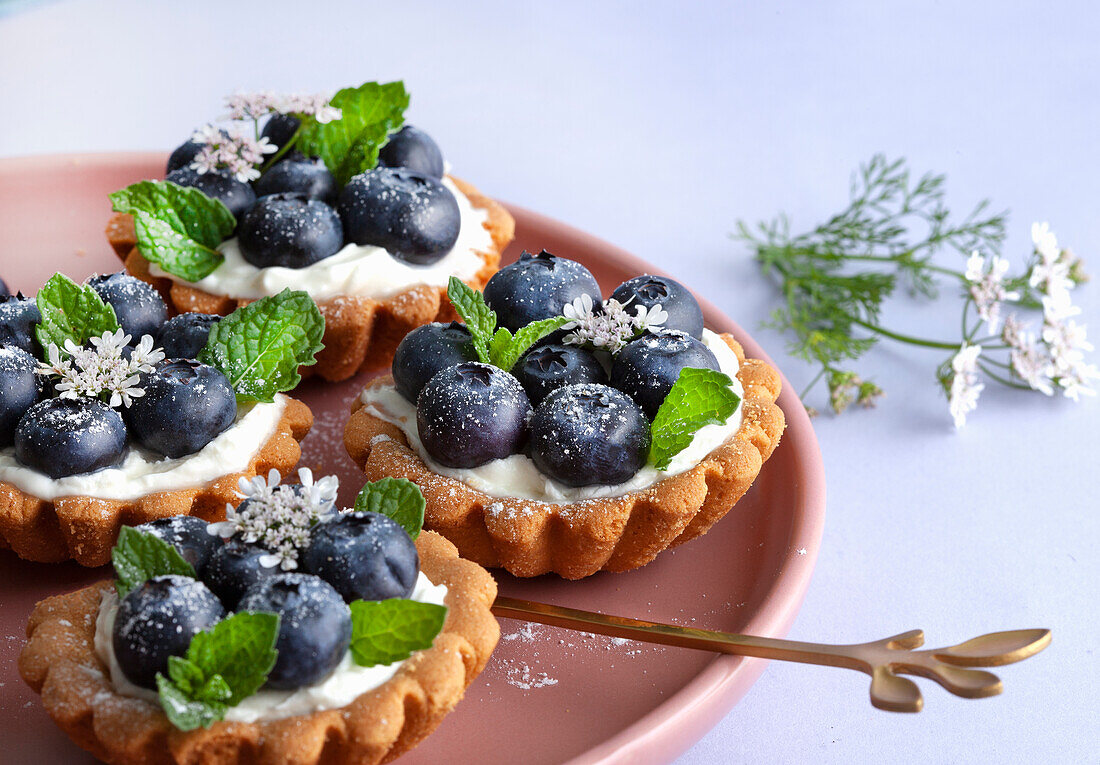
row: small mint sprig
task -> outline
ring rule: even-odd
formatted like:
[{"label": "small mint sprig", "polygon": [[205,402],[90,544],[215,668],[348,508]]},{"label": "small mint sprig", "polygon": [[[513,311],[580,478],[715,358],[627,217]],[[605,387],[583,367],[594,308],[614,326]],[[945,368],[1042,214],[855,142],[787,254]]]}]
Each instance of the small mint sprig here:
[{"label": "small mint sprig", "polygon": [[413,652],[430,648],[446,621],[447,607],[405,599],[389,599],[381,601],[355,600],[350,605],[352,620],[352,635],[350,647],[353,660],[360,666],[368,667],[389,664],[409,658]]},{"label": "small mint sprig", "polygon": [[116,573],[116,589],[120,598],[124,597],[137,586],[157,576],[174,574],[194,578],[196,574],[194,567],[182,557],[175,547],[151,533],[143,532],[128,526],[123,526],[111,554],[113,566]]},{"label": "small mint sprig", "polygon": [[680,375],[656,413],[651,426],[652,444],[649,459],[657,470],[667,470],[673,457],[685,449],[691,442],[696,432],[706,425],[723,423],[736,411],[741,399],[731,388],[732,380],[724,373],[708,369],[686,368],[680,371]]},{"label": "small mint sprig", "polygon": [[564,315],[533,322],[521,328],[514,334],[505,327],[497,328],[497,315],[486,303],[481,293],[473,289],[456,277],[451,276],[448,285],[448,297],[456,311],[462,318],[471,334],[473,345],[480,361],[494,365],[509,372],[530,347],[569,321]]},{"label": "small mint sprig", "polygon": [[376,167],[379,152],[391,133],[401,127],[404,121],[404,112],[410,101],[402,81],[388,83],[368,82],[356,88],[346,88],[337,92],[329,102],[330,106],[340,111],[340,119],[322,122],[314,115],[298,114],[301,123],[293,142],[295,148],[307,155],[320,157],[340,185],[345,185],[353,176]]},{"label": "small mint sprig", "polygon": [[36,296],[36,303],[42,318],[35,330],[37,339],[44,350],[53,345],[64,349],[66,340],[71,340],[76,346],[82,346],[91,338],[114,332],[120,328],[113,307],[106,303],[92,287],[78,284],[65,275],[57,273],[48,280]]},{"label": "small mint sprig", "polygon": [[414,540],[419,536],[424,520],[425,500],[419,487],[408,479],[387,477],[374,482],[368,482],[359,493],[354,504],[354,510],[358,512],[367,511],[383,514],[397,522]]},{"label": "small mint sprig", "polygon": [[241,402],[257,401],[272,402],[276,393],[296,388],[301,379],[298,367],[316,364],[316,353],[324,347],[321,341],[326,321],[308,293],[286,289],[277,295],[266,297],[239,308],[213,326],[206,347],[199,353],[199,361],[216,367],[227,377]]},{"label": "small mint sprig", "polygon": [[280,620],[278,614],[241,612],[220,621],[210,629],[195,635],[183,657],[173,656],[169,658],[167,676],[158,672],[156,679],[160,704],[170,722],[180,730],[187,731],[201,727],[208,728],[216,721],[223,719],[227,710],[258,691],[264,684],[277,658],[276,642]]},{"label": "small mint sprig", "polygon": [[195,188],[185,187],[166,181],[142,181],[109,195],[114,211],[133,215],[138,250],[146,260],[158,264],[165,272],[192,282],[202,280],[224,262],[224,256],[216,249],[234,230],[237,221],[229,210],[220,200],[213,199]]}]

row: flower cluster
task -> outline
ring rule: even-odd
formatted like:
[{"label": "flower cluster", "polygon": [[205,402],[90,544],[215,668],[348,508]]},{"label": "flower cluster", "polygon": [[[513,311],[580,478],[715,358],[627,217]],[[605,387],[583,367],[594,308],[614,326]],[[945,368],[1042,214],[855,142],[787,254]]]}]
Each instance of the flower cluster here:
[{"label": "flower cluster", "polygon": [[281,476],[277,470],[271,470],[266,480],[261,476],[239,480],[239,490],[244,499],[237,508],[227,504],[225,521],[209,524],[208,533],[226,538],[238,535],[243,542],[259,545],[269,552],[260,559],[262,565],[269,568],[279,566],[284,570],[297,569],[299,553],[308,545],[311,529],[316,525],[335,516],[337,512],[334,506],[339,480],[334,476],[327,476],[315,482],[311,470],[302,467],[299,471],[299,484],[280,485]]},{"label": "flower cluster", "polygon": [[327,123],[342,118],[342,111],[330,104],[331,94],[326,93],[306,94],[278,94],[268,91],[260,91],[248,93],[237,93],[226,98],[228,113],[227,118],[234,121],[257,120],[268,114],[275,113],[309,115],[321,123]]},{"label": "flower cluster", "polygon": [[565,344],[586,345],[615,354],[646,330],[661,327],[669,316],[659,304],[648,308],[643,305],[636,305],[633,316],[627,311],[630,301],[624,304],[613,298],[604,301],[598,310],[590,296],[586,294],[563,306],[563,314],[569,321],[560,328],[568,333],[564,339]]},{"label": "flower cluster", "polygon": [[165,357],[163,351],[153,348],[153,338],[146,334],[125,358],[122,353],[132,338],[120,329],[114,332],[105,332],[99,337],[90,338],[90,348],[78,346],[70,339],[66,339],[63,350],[51,343],[47,350],[48,362],[40,362],[37,371],[40,375],[60,377],[54,386],[61,398],[77,399],[83,397],[101,399],[113,408],[121,406],[129,407],[133,399],[143,396],[145,392],[139,385],[141,373],[153,371],[154,366]]},{"label": "flower cluster", "polygon": [[[940,377],[948,396],[949,408],[958,428],[965,423],[966,415],[976,407],[978,397],[984,387],[978,375],[979,370],[989,378],[1012,386],[1038,391],[1051,397],[1059,388],[1063,395],[1075,401],[1082,395],[1095,395],[1092,383],[1100,378],[1100,370],[1084,356],[1094,348],[1087,340],[1086,327],[1075,320],[1082,310],[1073,304],[1071,291],[1085,279],[1080,262],[1069,250],[1060,248],[1055,235],[1046,223],[1034,223],[1031,228],[1033,254],[1025,276],[1015,280],[1006,279],[1008,262],[995,256],[987,259],[976,253],[970,256],[964,277],[969,286],[968,297],[991,332],[996,332],[1003,303],[1017,301],[1042,308],[1042,325],[1038,331],[1031,331],[1016,312],[1008,315],[999,334],[985,341],[971,342],[974,331],[970,332],[950,362],[951,370]],[[1008,349],[1008,363],[981,357],[983,348],[991,350]],[[1007,379],[993,368],[1000,366],[1013,379]],[[1007,288],[1012,281],[1019,289]]]},{"label": "flower cluster", "polygon": [[191,140],[201,146],[190,166],[200,174],[226,170],[244,183],[260,178],[260,173],[256,166],[263,163],[265,156],[277,152],[278,148],[265,137],[258,138],[235,126],[228,128],[218,128],[208,123],[194,133]]}]

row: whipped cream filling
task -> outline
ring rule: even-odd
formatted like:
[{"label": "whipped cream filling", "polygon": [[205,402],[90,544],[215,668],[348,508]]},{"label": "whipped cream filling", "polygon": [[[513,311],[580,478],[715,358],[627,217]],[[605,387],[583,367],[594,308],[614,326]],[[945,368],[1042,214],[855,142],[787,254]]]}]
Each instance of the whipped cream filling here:
[{"label": "whipped cream filling", "polygon": [[[227,721],[249,723],[267,721],[345,707],[358,697],[382,685],[397,673],[404,661],[364,668],[355,663],[349,650],[335,670],[325,679],[313,685],[291,690],[262,689],[236,706],[228,709],[225,717]],[[107,666],[113,687],[121,695],[140,698],[159,704],[157,692],[131,683],[121,671],[113,650],[113,631],[119,600],[115,590],[111,588],[103,593],[96,622],[94,644],[97,657]],[[447,592],[446,585],[435,585],[420,571],[411,599],[419,602],[443,605]]]},{"label": "whipped cream filling", "polygon": [[[359,397],[369,413],[401,428],[411,446],[434,473],[457,479],[477,490],[494,497],[527,499],[556,504],[596,498],[613,497],[644,489],[666,478],[687,471],[699,464],[708,454],[727,440],[739,429],[742,417],[742,403],[724,423],[708,425],[697,431],[689,445],[674,457],[667,470],[661,472],[647,464],[628,481],[617,485],[568,486],[544,475],[527,455],[519,454],[491,461],[475,468],[451,468],[438,464],[428,455],[419,437],[416,418],[416,408],[391,385],[366,388]],[[743,399],[743,388],[736,375],[739,369],[738,358],[718,334],[704,328],[701,340],[715,355],[722,371],[733,380],[732,390]]]},{"label": "whipped cream filling", "polygon": [[45,500],[76,495],[112,500],[130,500],[152,493],[185,489],[206,484],[222,476],[245,470],[257,452],[274,433],[285,409],[287,398],[279,393],[273,403],[239,404],[236,421],[198,452],[181,458],[166,458],[132,443],[120,466],[56,479],[19,463],[11,446],[0,451],[0,481],[12,484],[22,491]]},{"label": "whipped cream filling", "polygon": [[300,269],[273,267],[258,268],[243,259],[236,236],[224,242],[218,248],[225,258],[224,262],[205,278],[196,282],[188,282],[166,272],[154,263],[150,263],[150,271],[155,276],[169,278],[212,294],[252,299],[276,294],[286,288],[305,291],[316,301],[345,296],[383,299],[413,286],[426,285],[446,288],[451,275],[464,280],[472,279],[485,265],[479,252],[493,250],[492,236],[486,226],[489,212],[474,206],[448,176],[442,182],[454,195],[460,211],[460,230],[458,238],[450,252],[434,264],[421,266],[401,262],[382,247],[348,244],[332,256]]}]

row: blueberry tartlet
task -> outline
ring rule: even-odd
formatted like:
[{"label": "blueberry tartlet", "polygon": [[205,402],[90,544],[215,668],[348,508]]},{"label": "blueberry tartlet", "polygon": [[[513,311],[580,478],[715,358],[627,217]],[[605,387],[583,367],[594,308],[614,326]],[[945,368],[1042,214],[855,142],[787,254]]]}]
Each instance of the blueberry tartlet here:
[{"label": "blueberry tartlet", "polygon": [[325,349],[306,374],[316,373],[330,381],[344,380],[359,371],[387,367],[400,339],[414,327],[455,317],[443,295],[452,275],[480,290],[499,265],[500,255],[514,235],[514,221],[505,209],[470,185],[448,174],[440,149],[427,133],[403,121],[409,98],[401,83],[372,83],[339,91],[332,97],[279,97],[265,93],[229,97],[229,126],[206,126],[170,154],[165,181],[145,181],[111,195],[116,215],[107,227],[107,237],[131,274],[152,284],[177,313],[224,314],[244,303],[290,288],[304,290],[316,301],[326,319]]},{"label": "blueberry tartlet", "polygon": [[663,550],[706,533],[747,491],[779,441],[786,422],[775,401],[780,391],[780,375],[764,361],[748,359],[734,337],[704,329],[702,311],[691,293],[674,280],[646,274],[623,283],[604,301],[596,280],[583,265],[543,251],[499,270],[480,294],[454,279],[448,297],[466,323],[433,323],[413,330],[397,348],[390,376],[373,380],[356,400],[344,435],[347,452],[369,477],[399,476],[419,484],[427,500],[426,525],[454,542],[464,557],[523,577],[552,572],[574,580],[602,570],[623,571],[647,564]]},{"label": "blueberry tartlet", "polygon": [[290,470],[300,458],[299,442],[313,425],[309,408],[281,393],[298,385],[300,366],[312,364],[325,322],[307,294],[289,291],[255,302],[224,317],[190,315],[167,319],[167,307],[155,289],[125,272],[93,277],[81,285],[58,273],[32,298],[14,295],[0,303],[0,544],[28,561],[55,562],[71,559],[91,567],[105,564],[122,524],[185,514],[217,520],[240,479],[273,469]]},{"label": "blueberry tartlet", "polygon": [[298,484],[279,484],[279,475],[240,481],[243,501],[216,525],[185,516],[123,529],[112,554],[117,579],[40,602],[31,615],[18,667],[24,680],[41,695],[47,713],[79,745],[107,762],[131,765],[154,763],[378,763],[398,757],[433,731],[485,665],[498,640],[500,630],[490,610],[497,587],[483,567],[459,558],[455,546],[437,534],[420,531],[424,500],[415,486],[392,478],[366,485],[351,510],[335,509],[335,477],[315,481],[305,469]]}]

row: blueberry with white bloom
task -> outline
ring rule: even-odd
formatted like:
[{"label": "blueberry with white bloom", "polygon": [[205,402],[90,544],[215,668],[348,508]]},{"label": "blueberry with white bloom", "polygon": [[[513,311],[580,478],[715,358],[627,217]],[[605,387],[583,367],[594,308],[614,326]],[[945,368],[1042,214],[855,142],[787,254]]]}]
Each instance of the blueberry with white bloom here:
[{"label": "blueberry with white bloom", "polygon": [[322,202],[298,193],[278,193],[261,197],[242,218],[239,227],[239,241],[241,256],[249,263],[259,268],[278,266],[288,268],[303,268],[336,254],[344,246],[344,229],[340,218],[334,209]]},{"label": "blueberry with white bloom", "polygon": [[211,330],[222,319],[219,315],[187,312],[169,319],[161,328],[155,343],[161,348],[166,358],[176,358],[195,359],[207,344]]},{"label": "blueberry with white bloom", "polygon": [[222,543],[218,537],[209,533],[207,522],[194,516],[182,515],[161,518],[136,526],[136,530],[151,534],[175,548],[185,560],[193,566],[200,574],[210,558]]},{"label": "blueberry with white bloom", "polygon": [[237,414],[236,394],[226,376],[213,367],[189,359],[169,359],[157,365],[155,369],[142,375],[139,382],[145,394],[135,400],[126,411],[128,424],[136,440],[144,447],[169,457],[182,457],[197,452],[233,424]]},{"label": "blueberry with white bloom", "polygon": [[112,643],[115,657],[123,674],[135,685],[155,690],[157,673],[168,675],[168,658],[185,654],[194,636],[209,629],[226,616],[226,610],[211,591],[201,582],[180,575],[165,575],[155,577],[134,588],[120,603],[115,616]]},{"label": "blueberry with white bloom", "polygon": [[402,168],[375,167],[352,178],[340,193],[338,207],[349,243],[382,247],[399,260],[416,265],[429,265],[440,260],[451,250],[458,238],[461,224],[461,214],[456,200],[450,190],[435,178]]},{"label": "blueberry with white bloom", "polygon": [[349,647],[352,629],[350,610],[338,592],[328,583],[314,575],[295,573],[279,573],[256,584],[246,592],[238,603],[237,610],[278,614],[280,618],[278,635],[276,641],[277,659],[267,679],[267,686],[276,689],[293,689],[318,683],[330,675],[340,663]]},{"label": "blueberry with white bloom", "polygon": [[201,573],[202,580],[217,596],[227,609],[234,610],[242,596],[253,586],[280,573],[281,569],[274,565],[264,565],[269,556],[268,552],[258,545],[247,543],[238,539],[232,539],[215,549]]},{"label": "blueberry with white bloom", "polygon": [[497,315],[498,325],[514,332],[532,322],[561,315],[565,306],[586,295],[593,304],[600,305],[602,297],[598,283],[589,270],[578,262],[556,256],[544,250],[536,256],[524,251],[518,261],[501,269],[491,277],[484,290],[484,299]]},{"label": "blueberry with white bloom", "polygon": [[647,334],[631,342],[615,356],[610,377],[612,386],[626,393],[638,403],[650,418],[654,417],[684,368],[696,368],[720,371],[720,366],[713,352],[701,341],[683,332],[664,332],[659,334]]},{"label": "blueberry with white bloom", "polygon": [[406,124],[400,130],[389,137],[379,152],[378,162],[380,166],[393,168],[402,167],[438,179],[442,179],[445,167],[442,154],[437,144],[427,133],[411,125]]},{"label": "blueberry with white bloom", "polygon": [[0,346],[11,346],[19,348],[37,357],[40,346],[35,336],[35,327],[41,320],[41,314],[34,299],[16,295],[0,301]]},{"label": "blueberry with white bloom", "polygon": [[335,205],[338,187],[332,174],[319,158],[307,158],[297,152],[291,152],[288,156],[266,171],[263,176],[254,183],[253,187],[258,197],[262,198],[273,194],[288,193],[302,194],[311,199],[315,199],[330,205]]},{"label": "blueberry with white bloom", "polygon": [[120,327],[125,333],[138,340],[147,335],[155,337],[168,318],[167,306],[156,289],[146,282],[138,279],[125,272],[118,272],[110,274],[92,276],[87,282],[105,302],[112,306]]},{"label": "blueberry with white bloom", "polygon": [[127,433],[122,417],[113,409],[94,398],[49,398],[32,405],[19,421],[14,434],[15,456],[20,463],[54,478],[87,473],[119,464],[126,453]]},{"label": "blueberry with white bloom", "polygon": [[456,322],[444,323],[437,322],[417,327],[404,337],[397,348],[391,368],[396,390],[407,400],[415,405],[420,392],[430,379],[440,370],[467,361],[475,361],[477,357],[470,333],[465,326]]},{"label": "blueberry with white bloom", "polygon": [[38,363],[31,355],[17,347],[8,347],[0,346],[0,448],[10,447],[13,443],[17,424],[24,414],[41,396],[41,380],[36,371]]},{"label": "blueberry with white bloom", "polygon": [[579,347],[556,344],[547,344],[532,349],[521,359],[515,371],[532,404],[536,406],[552,392],[565,386],[586,383],[606,384],[608,380],[607,373],[593,354]]},{"label": "blueberry with white bloom", "polygon": [[611,297],[631,311],[633,306],[643,306],[648,309],[659,305],[667,316],[662,325],[665,329],[682,331],[696,338],[701,338],[704,323],[701,309],[696,299],[684,285],[670,278],[650,275],[642,275],[626,281],[614,290]]},{"label": "blueberry with white bloom", "polygon": [[306,569],[330,583],[348,603],[356,599],[375,600],[409,597],[415,587],[419,570],[419,559],[415,545],[405,530],[388,516],[372,512],[351,512],[315,527],[303,560]]},{"label": "blueberry with white bloom", "polygon": [[293,115],[276,113],[267,120],[261,133],[261,137],[267,138],[270,143],[279,150],[294,136],[300,125],[300,120]]}]

